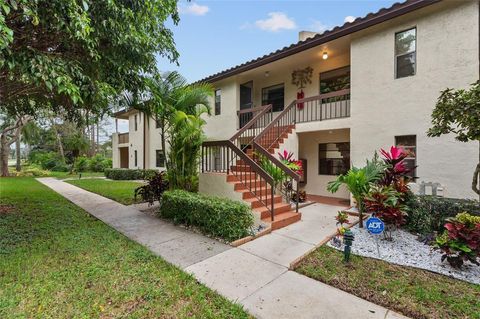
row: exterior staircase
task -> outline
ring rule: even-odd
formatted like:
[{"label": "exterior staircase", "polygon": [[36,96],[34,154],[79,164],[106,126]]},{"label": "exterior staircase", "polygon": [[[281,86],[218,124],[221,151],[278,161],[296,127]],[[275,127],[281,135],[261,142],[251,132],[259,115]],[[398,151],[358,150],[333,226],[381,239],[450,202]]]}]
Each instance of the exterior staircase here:
[{"label": "exterior staircase", "polygon": [[[301,219],[301,215],[298,211],[298,203],[292,206],[289,201],[295,191],[298,197],[298,187],[300,176],[275,157],[275,153],[293,131],[297,123],[301,123],[346,117],[350,117],[350,89],[345,89],[293,101],[273,118],[272,105],[267,105],[238,111],[240,129],[229,140],[219,141],[207,141],[202,144],[201,172],[226,173],[227,182],[233,184],[236,192],[240,193],[243,200],[251,205],[252,209],[259,213],[261,219],[266,222],[270,222],[273,230],[284,227]],[[283,185],[275,185],[275,181],[258,163],[258,155],[267,159],[274,165],[281,170],[286,177]]]},{"label": "exterior staircase", "polygon": [[[278,191],[283,187],[279,186],[274,189],[275,182],[271,176],[260,167],[257,154],[261,151],[269,159],[280,163],[274,156],[275,152],[293,131],[295,125],[282,126],[280,131],[278,126],[271,126],[275,121],[270,105],[263,107],[228,141],[216,141],[204,142],[202,146],[202,172],[226,173],[226,179],[227,183],[233,184],[234,191],[240,193],[243,201],[250,205],[252,209],[264,223],[270,224],[272,230],[281,228],[301,220],[301,215],[298,211],[298,205],[292,205],[286,197]],[[262,138],[255,144],[255,139],[263,132]],[[281,164],[282,168],[289,170],[285,165]]]},{"label": "exterior staircase", "polygon": [[[270,223],[272,230],[278,229],[287,226],[300,220],[301,218],[301,213],[296,212],[295,208],[292,209],[292,205],[285,200],[282,195],[273,195],[274,206],[273,211],[273,222],[272,219],[272,214],[268,207],[271,202],[272,194],[272,190],[270,185],[258,178],[257,174],[253,173],[248,176],[241,181],[235,174],[235,172],[252,172],[251,168],[243,159],[238,159],[235,164],[231,168],[232,173],[227,175],[227,182],[233,184],[236,192],[241,193],[244,201],[251,205],[253,211],[257,212],[263,222]],[[279,136],[275,137],[266,137],[261,141],[271,146],[267,151],[272,155],[288,137],[292,132],[294,127],[292,125],[286,132]],[[253,148],[246,148],[246,155],[253,160],[255,160]],[[258,194],[267,196],[267,205],[257,198]],[[256,194],[252,192],[251,188],[257,188]]]}]

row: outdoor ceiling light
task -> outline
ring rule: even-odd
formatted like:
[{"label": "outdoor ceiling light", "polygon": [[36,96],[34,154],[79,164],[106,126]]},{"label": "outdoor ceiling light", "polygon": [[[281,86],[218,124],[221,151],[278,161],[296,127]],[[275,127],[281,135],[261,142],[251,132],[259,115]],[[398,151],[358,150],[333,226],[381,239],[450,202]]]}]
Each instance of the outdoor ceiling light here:
[{"label": "outdoor ceiling light", "polygon": [[325,50],[322,55],[322,59],[324,60],[328,59],[328,54]]}]

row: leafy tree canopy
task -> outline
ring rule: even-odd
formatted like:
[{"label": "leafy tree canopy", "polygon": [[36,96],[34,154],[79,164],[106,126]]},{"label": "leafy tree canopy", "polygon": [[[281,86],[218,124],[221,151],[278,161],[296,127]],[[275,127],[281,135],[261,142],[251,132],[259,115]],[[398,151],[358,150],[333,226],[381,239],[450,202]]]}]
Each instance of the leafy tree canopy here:
[{"label": "leafy tree canopy", "polygon": [[177,0],[0,0],[0,110],[12,116],[27,114],[34,115],[39,108],[50,108],[57,112],[65,111],[68,116],[81,119],[79,109],[86,109],[99,115],[106,110],[112,97],[124,91],[135,92],[144,90],[144,75],[156,73],[156,55],[166,56],[172,63],[177,61],[178,54],[175,48],[172,33],[164,24],[170,17],[174,23],[178,24]]},{"label": "leafy tree canopy", "polygon": [[432,126],[428,131],[428,136],[434,137],[444,134],[453,133],[459,141],[465,142],[473,140],[480,140],[480,81],[476,81],[469,89],[461,89],[455,90],[451,89],[447,89],[442,92],[438,100],[432,115]]},{"label": "leafy tree canopy", "polygon": [[[447,89],[442,92],[432,113],[432,127],[427,131],[428,136],[434,137],[444,134],[452,133],[456,135],[456,139],[463,142],[473,141],[475,140],[480,142],[480,81],[476,81],[469,89]],[[480,160],[475,169],[472,180],[472,190],[480,196]]]}]

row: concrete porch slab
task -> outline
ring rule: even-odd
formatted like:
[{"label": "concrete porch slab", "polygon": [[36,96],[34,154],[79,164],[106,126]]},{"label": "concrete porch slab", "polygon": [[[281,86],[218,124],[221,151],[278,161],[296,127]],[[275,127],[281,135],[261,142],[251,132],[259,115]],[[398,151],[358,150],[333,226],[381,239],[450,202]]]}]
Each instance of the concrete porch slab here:
[{"label": "concrete porch slab", "polygon": [[285,267],[275,264],[237,248],[233,248],[200,262],[190,266],[185,269],[187,272],[191,273],[201,282],[233,301],[239,301],[244,299],[288,270]]},{"label": "concrete porch slab", "polygon": [[291,262],[304,254],[313,248],[314,248],[314,245],[310,244],[294,239],[279,235],[273,232],[272,234],[266,235],[238,247],[238,248],[247,252],[283,266],[285,267],[289,267]]},{"label": "concrete porch slab", "polygon": [[[294,318],[298,319],[305,318],[337,319],[342,318],[384,319],[388,313],[386,309],[337,289],[291,271],[288,271],[264,287],[247,298],[242,302],[248,311],[257,318],[273,318],[277,319],[284,318]],[[406,317],[396,315],[398,319]]]}]

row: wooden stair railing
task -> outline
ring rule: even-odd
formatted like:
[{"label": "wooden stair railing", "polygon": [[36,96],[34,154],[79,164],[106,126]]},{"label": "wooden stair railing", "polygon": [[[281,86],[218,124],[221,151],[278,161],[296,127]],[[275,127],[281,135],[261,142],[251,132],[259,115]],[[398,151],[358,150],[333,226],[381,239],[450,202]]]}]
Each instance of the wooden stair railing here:
[{"label": "wooden stair railing", "polygon": [[[282,181],[276,182],[280,184],[274,186],[282,193],[285,200],[289,203],[291,202],[293,193],[295,193],[297,199],[298,199],[299,191],[298,186],[301,176],[293,171],[278,159],[274,156],[274,149],[278,148],[280,139],[285,139],[294,127],[296,122],[296,101],[293,101],[272,121],[254,138],[253,143],[254,152],[256,152],[282,170],[284,177]],[[295,210],[298,214],[298,200],[294,200],[295,201]]]},{"label": "wooden stair railing", "polygon": [[230,140],[222,141],[207,141],[202,144],[201,153],[202,158],[201,167],[201,172],[218,172],[227,174],[227,182],[229,176],[233,176],[241,185],[245,189],[249,191],[261,204],[267,208],[270,213],[273,222],[274,216],[274,205],[276,200],[274,192],[274,179],[268,174],[251,158],[247,154],[239,148]]},{"label": "wooden stair railing", "polygon": [[[274,220],[275,204],[280,199],[279,196],[275,196],[274,180],[247,154],[247,150],[252,148],[252,142],[256,135],[272,120],[271,105],[267,105],[254,109],[255,114],[251,120],[244,124],[230,140],[224,141],[210,141],[202,143],[201,155],[202,159],[201,164],[201,168],[202,172],[217,172],[226,173],[235,177],[237,181],[257,199],[261,205],[265,206],[270,214],[272,222]],[[252,108],[247,111],[252,112]]]}]

